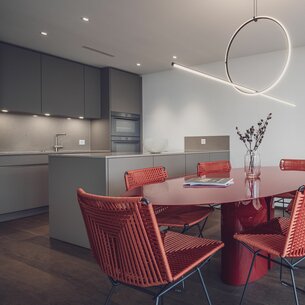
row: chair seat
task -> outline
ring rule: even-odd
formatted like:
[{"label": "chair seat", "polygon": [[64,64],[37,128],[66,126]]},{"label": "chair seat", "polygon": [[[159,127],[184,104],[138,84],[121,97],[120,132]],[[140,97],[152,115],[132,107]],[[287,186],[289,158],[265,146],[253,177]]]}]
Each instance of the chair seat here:
[{"label": "chair seat", "polygon": [[173,277],[174,280],[177,280],[197,266],[224,246],[224,244],[220,241],[211,240],[187,235],[170,231],[162,234],[163,241],[166,254]]},{"label": "chair seat", "polygon": [[169,206],[161,212],[156,214],[158,225],[162,226],[177,227],[192,226],[198,223],[208,217],[213,210],[214,209],[210,207],[192,206]]},{"label": "chair seat", "polygon": [[295,192],[285,192],[287,193],[282,193],[275,196],[274,196],[275,198],[286,199],[293,199],[295,196]]},{"label": "chair seat", "polygon": [[268,222],[260,224],[241,233],[234,234],[235,239],[245,243],[254,248],[258,248],[268,253],[273,255],[282,256],[284,249],[287,234],[290,222],[290,219],[285,217],[279,217],[275,218]]},{"label": "chair seat", "polygon": [[278,218],[274,218],[267,222],[259,224],[256,226],[243,231],[243,232],[236,234],[276,234],[283,235],[285,236],[288,232],[288,230],[290,222],[290,218],[286,217],[276,217]]}]

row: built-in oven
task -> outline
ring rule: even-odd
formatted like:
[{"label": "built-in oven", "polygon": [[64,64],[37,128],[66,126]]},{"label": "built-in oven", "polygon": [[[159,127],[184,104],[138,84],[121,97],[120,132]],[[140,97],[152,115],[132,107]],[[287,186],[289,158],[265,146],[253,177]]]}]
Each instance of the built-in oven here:
[{"label": "built-in oven", "polygon": [[126,137],[140,137],[140,115],[136,114],[127,113],[115,112],[111,112],[111,135],[113,136]]},{"label": "built-in oven", "polygon": [[133,153],[140,152],[140,137],[126,137],[116,136],[112,136],[111,141],[111,148],[112,152],[129,152]]}]

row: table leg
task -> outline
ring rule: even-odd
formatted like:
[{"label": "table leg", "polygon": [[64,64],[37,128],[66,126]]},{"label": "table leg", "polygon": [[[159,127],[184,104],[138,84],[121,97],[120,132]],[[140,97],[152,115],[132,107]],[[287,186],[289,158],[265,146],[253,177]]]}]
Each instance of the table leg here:
[{"label": "table leg", "polygon": [[[266,199],[260,200],[252,200],[241,202],[223,204],[221,208],[221,231],[222,241],[226,244],[222,252],[222,278],[225,283],[233,285],[241,285],[245,284],[250,264],[252,260],[252,255],[249,251],[233,238],[233,234],[243,231],[266,221],[272,216],[273,211],[271,204],[271,200]],[[250,282],[257,280],[267,273],[269,265],[267,261],[259,257],[258,256],[254,265],[251,277]]]}]

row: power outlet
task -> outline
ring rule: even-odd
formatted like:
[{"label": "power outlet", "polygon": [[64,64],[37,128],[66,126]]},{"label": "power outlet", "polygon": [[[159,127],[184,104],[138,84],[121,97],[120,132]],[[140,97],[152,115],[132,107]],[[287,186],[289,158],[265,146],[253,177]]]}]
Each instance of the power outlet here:
[{"label": "power outlet", "polygon": [[201,139],[201,143],[202,145],[206,144],[206,139],[204,138]]},{"label": "power outlet", "polygon": [[79,145],[85,145],[85,140],[84,139],[80,139],[79,141]]}]

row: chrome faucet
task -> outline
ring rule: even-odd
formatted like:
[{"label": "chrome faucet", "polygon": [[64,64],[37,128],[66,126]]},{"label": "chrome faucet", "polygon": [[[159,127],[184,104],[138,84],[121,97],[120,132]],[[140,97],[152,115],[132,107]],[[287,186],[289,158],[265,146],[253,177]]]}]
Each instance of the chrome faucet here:
[{"label": "chrome faucet", "polygon": [[57,133],[55,136],[55,145],[53,147],[56,153],[57,152],[58,152],[59,149],[64,147],[62,146],[64,145],[59,145],[59,141],[58,141],[60,136],[66,136],[66,133]]}]

